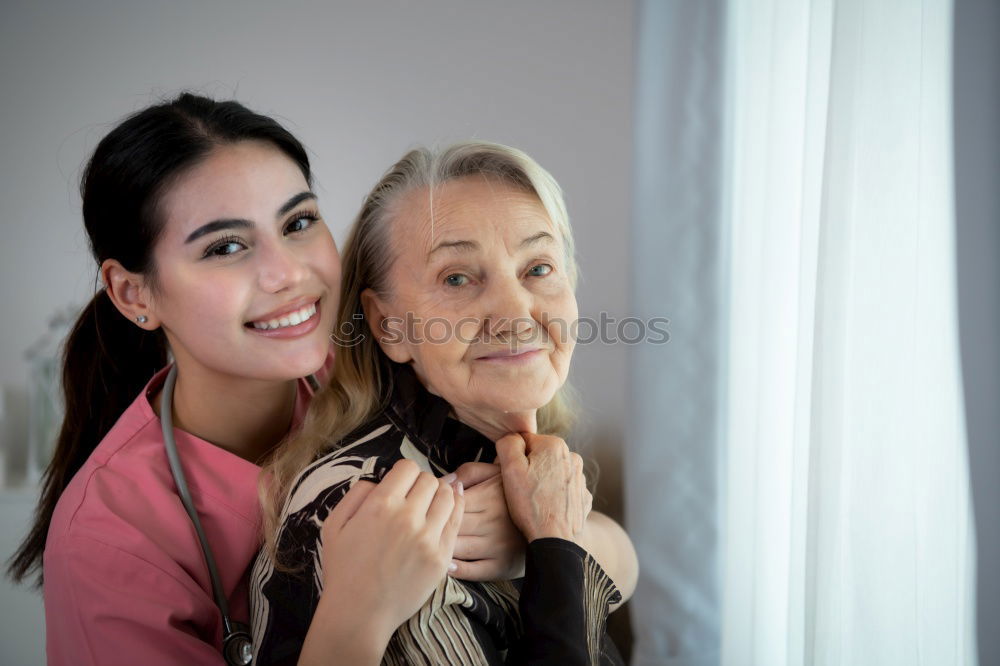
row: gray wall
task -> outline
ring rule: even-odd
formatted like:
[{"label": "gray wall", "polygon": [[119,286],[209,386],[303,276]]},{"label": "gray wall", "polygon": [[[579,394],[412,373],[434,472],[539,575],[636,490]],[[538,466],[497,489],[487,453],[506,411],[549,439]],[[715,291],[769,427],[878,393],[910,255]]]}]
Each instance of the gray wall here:
[{"label": "gray wall", "polygon": [[[0,388],[6,398],[0,426],[4,449],[23,448],[26,365],[22,355],[43,331],[50,313],[67,304],[81,304],[92,291],[95,273],[83,234],[76,188],[82,163],[99,138],[125,114],[186,86],[222,97],[235,96],[257,110],[277,115],[311,149],[323,212],[340,241],[366,190],[408,146],[469,137],[489,138],[523,148],[551,170],[564,187],[575,229],[583,275],[579,293],[582,315],[625,315],[631,156],[633,11],[631,1],[577,0],[478,2],[382,0],[342,2],[154,2],[139,0],[54,0],[46,2],[4,2],[0,8],[0,221],[0,303],[5,314],[0,343]],[[602,465],[602,509],[620,516],[619,448],[623,439],[625,380],[624,348],[593,345],[578,348],[573,374],[587,410],[588,426],[578,439]],[[35,597],[0,583],[0,643],[5,663],[41,663],[40,605]],[[31,488],[0,493],[0,557],[11,553],[31,502]]]},{"label": "gray wall", "polygon": [[1000,4],[992,0],[956,0],[954,53],[957,249],[960,327],[970,466],[977,541],[978,581],[977,594],[979,658],[982,665],[1000,664],[1000,634],[996,631],[1000,615],[1000,435]]}]

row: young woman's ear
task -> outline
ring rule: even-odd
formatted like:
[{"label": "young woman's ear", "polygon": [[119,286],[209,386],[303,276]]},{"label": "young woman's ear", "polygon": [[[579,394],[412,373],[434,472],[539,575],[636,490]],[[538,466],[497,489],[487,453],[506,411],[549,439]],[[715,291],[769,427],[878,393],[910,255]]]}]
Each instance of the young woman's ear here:
[{"label": "young woman's ear", "polygon": [[126,270],[116,259],[108,259],[102,263],[100,271],[109,298],[121,314],[138,326],[146,330],[155,330],[160,326],[160,322],[153,311],[149,288],[143,275]]},{"label": "young woman's ear", "polygon": [[388,316],[384,304],[376,293],[372,289],[368,288],[361,293],[361,302],[370,331],[386,356],[398,363],[409,363],[412,359],[407,342],[405,323],[397,317]]}]

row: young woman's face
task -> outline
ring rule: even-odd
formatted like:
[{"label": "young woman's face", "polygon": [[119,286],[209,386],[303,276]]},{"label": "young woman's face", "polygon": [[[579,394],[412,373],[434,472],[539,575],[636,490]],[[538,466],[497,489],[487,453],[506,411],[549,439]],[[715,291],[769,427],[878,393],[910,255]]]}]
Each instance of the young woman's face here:
[{"label": "young woman's face", "polygon": [[548,403],[566,379],[575,342],[571,334],[578,312],[562,239],[536,195],[476,177],[447,182],[434,191],[433,218],[428,209],[428,192],[421,189],[404,198],[392,224],[394,257],[388,298],[381,302],[381,312],[391,319],[383,322],[383,330],[394,331],[395,344],[382,346],[394,361],[410,362],[427,389],[447,400],[457,411],[489,418],[490,414],[538,409]]},{"label": "young woman's face", "polygon": [[154,250],[155,288],[151,292],[152,310],[165,330],[177,363],[189,374],[207,373],[244,379],[283,380],[304,376],[321,368],[327,355],[339,288],[340,262],[334,240],[319,214],[317,202],[297,165],[279,150],[266,142],[245,141],[216,148],[206,159],[180,176],[162,197],[159,211],[165,226]]}]

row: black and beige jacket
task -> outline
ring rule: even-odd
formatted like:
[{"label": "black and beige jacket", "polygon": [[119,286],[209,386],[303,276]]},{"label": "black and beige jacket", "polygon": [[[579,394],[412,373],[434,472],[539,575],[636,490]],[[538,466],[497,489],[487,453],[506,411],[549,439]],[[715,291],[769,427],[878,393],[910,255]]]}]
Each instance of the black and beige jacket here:
[{"label": "black and beige jacket", "polygon": [[[386,410],[317,459],[296,478],[282,514],[278,545],[281,560],[296,572],[277,571],[263,552],[252,567],[251,600],[256,665],[295,664],[322,591],[320,528],[324,519],[357,480],[379,481],[402,457],[414,460],[423,469],[442,477],[469,461],[494,462],[495,444],[477,431],[450,417],[450,404],[426,391],[408,366],[397,366]],[[605,631],[609,605],[620,601],[620,593],[595,560],[577,545],[557,538],[535,540],[527,546],[525,578],[484,583],[445,578],[420,610],[395,632],[384,655],[383,664],[492,664],[621,664],[621,659]]]}]

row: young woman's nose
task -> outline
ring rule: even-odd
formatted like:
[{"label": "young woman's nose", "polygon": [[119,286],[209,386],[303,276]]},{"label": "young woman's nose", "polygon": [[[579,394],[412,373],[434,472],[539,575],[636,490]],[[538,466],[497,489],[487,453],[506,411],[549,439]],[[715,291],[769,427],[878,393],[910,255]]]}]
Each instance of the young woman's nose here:
[{"label": "young woman's nose", "polygon": [[258,281],[260,288],[269,293],[275,293],[295,287],[305,279],[308,273],[307,266],[293,250],[282,242],[260,244],[258,251],[259,268]]}]

